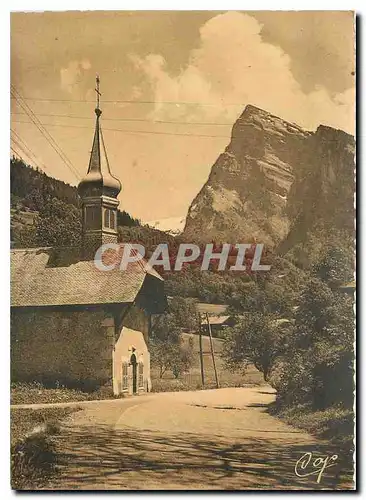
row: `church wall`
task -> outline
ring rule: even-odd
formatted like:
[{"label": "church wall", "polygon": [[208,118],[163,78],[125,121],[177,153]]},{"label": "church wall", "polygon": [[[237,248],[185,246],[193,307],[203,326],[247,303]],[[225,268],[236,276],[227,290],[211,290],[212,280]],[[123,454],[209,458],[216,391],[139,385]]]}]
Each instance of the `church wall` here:
[{"label": "church wall", "polygon": [[[122,327],[116,342],[113,357],[113,390],[116,395],[123,393],[132,395],[133,391],[133,369],[130,363],[131,357],[134,352],[138,363],[137,378],[138,392],[151,391],[150,364],[150,354],[148,350],[149,318],[147,314],[141,309],[133,305],[124,318]],[[139,371],[141,367],[141,362],[143,366],[142,377],[140,375]]]},{"label": "church wall", "polygon": [[133,304],[129,309],[123,321],[123,325],[129,328],[142,332],[145,340],[146,344],[148,344],[149,329],[149,315],[142,309]]},{"label": "church wall", "polygon": [[38,380],[46,383],[58,381],[65,385],[88,388],[110,382],[112,370],[112,355],[114,339],[114,327],[110,327],[105,322],[105,315],[102,311],[92,310],[67,312],[55,311],[49,311],[37,309],[32,311],[12,311],[11,320],[11,359],[12,381],[27,381]]}]

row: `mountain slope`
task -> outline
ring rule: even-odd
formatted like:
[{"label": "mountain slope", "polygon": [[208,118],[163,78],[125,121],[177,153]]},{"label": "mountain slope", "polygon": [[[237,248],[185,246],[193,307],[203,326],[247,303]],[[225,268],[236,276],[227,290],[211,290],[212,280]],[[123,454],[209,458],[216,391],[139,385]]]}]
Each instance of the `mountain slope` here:
[{"label": "mountain slope", "polygon": [[[253,240],[275,247],[285,241],[289,243],[281,245],[284,254],[298,241],[301,231],[307,231],[315,221],[314,214],[332,224],[332,217],[338,213],[338,224],[347,226],[352,218],[352,209],[342,218],[334,205],[337,197],[352,199],[353,181],[353,157],[354,139],[344,132],[321,126],[315,133],[307,131],[296,125],[285,121],[261,109],[248,105],[233,127],[230,143],[214,164],[207,181],[193,201],[189,209],[184,232],[184,236],[205,241],[249,242]],[[305,223],[297,229],[300,219],[304,219]]]},{"label": "mountain slope", "polygon": [[[73,213],[76,209],[79,217],[81,217],[79,196],[75,187],[53,178],[41,171],[25,164],[22,160],[13,157],[10,161],[11,214],[11,240],[14,247],[45,245],[50,243],[46,241],[42,242],[35,237],[39,220],[47,212],[48,221],[52,227],[60,223],[54,200],[64,203],[66,212]],[[117,216],[118,226],[140,226],[140,221],[130,216],[127,212],[118,210]]]},{"label": "mountain slope", "polygon": [[345,132],[321,125],[309,139],[302,160],[297,167],[296,177],[289,194],[286,210],[288,216],[291,221],[291,225],[289,233],[279,246],[278,253],[285,254],[293,248],[310,243],[314,246],[316,241],[324,243],[335,236],[343,240],[352,240],[354,235],[354,222],[355,214],[354,203],[355,181],[355,143],[354,138]]}]

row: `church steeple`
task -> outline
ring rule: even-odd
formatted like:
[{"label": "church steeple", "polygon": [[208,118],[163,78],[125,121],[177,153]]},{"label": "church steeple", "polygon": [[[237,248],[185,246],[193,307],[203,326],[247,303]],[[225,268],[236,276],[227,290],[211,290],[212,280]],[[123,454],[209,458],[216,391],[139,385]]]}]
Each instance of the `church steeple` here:
[{"label": "church steeple", "polygon": [[93,259],[97,249],[104,243],[117,243],[117,208],[119,204],[117,197],[121,190],[121,183],[111,172],[104,142],[100,121],[102,112],[100,108],[100,101],[99,78],[97,75],[96,80],[96,106],[95,110],[96,118],[95,132],[90,157],[88,170],[86,175],[80,182],[78,186],[78,191],[82,201],[83,223],[83,257]]}]

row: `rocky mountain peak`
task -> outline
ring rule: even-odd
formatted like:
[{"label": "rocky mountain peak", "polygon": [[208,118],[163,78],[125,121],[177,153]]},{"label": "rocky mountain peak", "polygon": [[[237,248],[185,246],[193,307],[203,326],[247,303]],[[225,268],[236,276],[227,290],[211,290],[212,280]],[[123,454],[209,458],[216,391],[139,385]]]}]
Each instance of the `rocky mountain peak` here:
[{"label": "rocky mountain peak", "polygon": [[299,200],[308,198],[317,186],[317,197],[321,188],[326,193],[341,178],[349,184],[349,173],[353,169],[348,165],[353,163],[354,142],[353,137],[343,131],[320,125],[315,133],[307,131],[296,124],[288,122],[264,110],[249,104],[234,124],[230,142],[213,166],[207,181],[193,201],[189,209],[184,232],[186,236],[191,238],[198,234],[201,239],[208,241],[235,242],[240,234],[240,240],[249,242],[254,239],[271,246],[276,246],[287,237],[293,228],[293,221],[304,207]]}]

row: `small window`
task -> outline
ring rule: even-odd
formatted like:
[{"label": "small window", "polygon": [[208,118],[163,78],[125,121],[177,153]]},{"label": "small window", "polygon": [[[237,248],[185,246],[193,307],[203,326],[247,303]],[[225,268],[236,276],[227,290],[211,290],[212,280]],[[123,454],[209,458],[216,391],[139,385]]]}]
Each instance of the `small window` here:
[{"label": "small window", "polygon": [[105,209],[104,214],[104,227],[109,227],[109,209]]},{"label": "small window", "polygon": [[104,227],[112,229],[115,229],[116,224],[115,221],[116,220],[115,215],[115,211],[111,209],[107,208],[104,211]]},{"label": "small window", "polygon": [[127,362],[123,362],[122,365],[122,391],[127,391],[128,389],[128,364]]},{"label": "small window", "polygon": [[144,387],[144,366],[143,362],[139,362],[139,387]]},{"label": "small window", "polygon": [[115,212],[112,210],[110,210],[110,225],[109,227],[113,229],[115,229]]},{"label": "small window", "polygon": [[100,228],[101,220],[100,208],[96,206],[86,206],[85,209],[85,225],[87,229],[96,229]]}]

